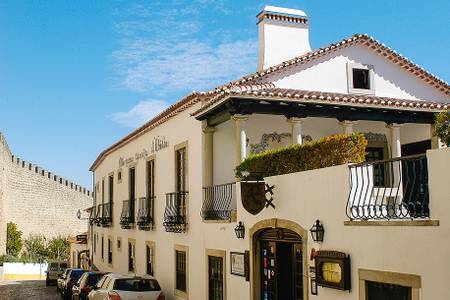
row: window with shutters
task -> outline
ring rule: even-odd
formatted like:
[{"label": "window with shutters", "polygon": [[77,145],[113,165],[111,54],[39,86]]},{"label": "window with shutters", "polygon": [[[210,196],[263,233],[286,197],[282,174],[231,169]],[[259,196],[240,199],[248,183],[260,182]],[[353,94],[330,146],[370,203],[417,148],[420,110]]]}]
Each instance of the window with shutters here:
[{"label": "window with shutters", "polygon": [[188,266],[188,247],[179,245],[175,245],[175,295],[184,298],[188,298],[188,273],[189,275]]}]

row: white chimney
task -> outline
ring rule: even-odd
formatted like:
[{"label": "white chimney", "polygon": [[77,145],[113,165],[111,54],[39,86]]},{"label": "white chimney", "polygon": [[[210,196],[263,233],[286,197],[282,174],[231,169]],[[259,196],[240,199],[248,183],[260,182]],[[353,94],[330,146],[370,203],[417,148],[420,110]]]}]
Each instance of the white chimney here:
[{"label": "white chimney", "polygon": [[309,40],[308,18],[306,14],[300,10],[269,6],[265,6],[261,12],[257,16],[258,20],[259,40],[259,52],[258,71],[280,63],[311,51]]}]

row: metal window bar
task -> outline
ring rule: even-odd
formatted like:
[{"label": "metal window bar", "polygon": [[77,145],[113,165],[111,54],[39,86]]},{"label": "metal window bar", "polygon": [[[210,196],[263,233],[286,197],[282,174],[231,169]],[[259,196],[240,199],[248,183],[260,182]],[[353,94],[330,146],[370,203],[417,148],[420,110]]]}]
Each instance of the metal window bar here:
[{"label": "metal window bar", "polygon": [[95,221],[96,215],[96,208],[95,206],[91,209],[89,217],[89,221],[90,225],[93,225]]},{"label": "metal window bar", "polygon": [[187,223],[186,207],[187,203],[187,199],[188,191],[182,191],[178,192],[170,193],[166,194],[166,205],[164,215],[164,219],[163,226],[165,227],[165,231],[168,232],[180,233],[186,231]]},{"label": "metal window bar", "polygon": [[137,224],[139,229],[144,230],[148,230],[152,228],[153,228],[154,220],[153,206],[154,200],[155,197],[142,197],[140,198],[139,199],[137,217]]},{"label": "metal window bar", "polygon": [[236,186],[235,182],[232,183],[222,184],[203,188],[203,201],[201,213],[203,220],[226,220],[230,221],[232,213],[236,208]]},{"label": "metal window bar", "polygon": [[129,229],[131,228],[133,223],[134,223],[134,205],[135,199],[130,199],[132,200],[124,200],[123,203],[121,215],[120,220],[121,227],[124,229]]},{"label": "metal window bar", "polygon": [[427,159],[425,154],[422,154],[385,160],[350,165],[350,191],[347,204],[346,211],[347,216],[352,220],[373,220],[418,219],[429,218],[430,214],[429,203],[428,176]]},{"label": "metal window bar", "polygon": [[101,226],[101,220],[103,211],[102,208],[102,204],[98,204],[96,208],[95,218],[94,223],[99,226],[100,224]]},{"label": "metal window bar", "polygon": [[110,226],[112,222],[111,209],[111,204],[109,203],[104,203],[106,204],[102,204],[102,212],[101,225],[105,227],[106,227]]}]

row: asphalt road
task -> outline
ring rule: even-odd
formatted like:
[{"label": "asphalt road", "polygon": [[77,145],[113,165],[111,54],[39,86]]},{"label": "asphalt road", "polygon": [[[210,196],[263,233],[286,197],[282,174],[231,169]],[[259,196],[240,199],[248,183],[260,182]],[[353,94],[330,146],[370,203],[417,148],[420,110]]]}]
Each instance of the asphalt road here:
[{"label": "asphalt road", "polygon": [[58,292],[56,290],[56,286],[45,286],[45,280],[40,280],[38,281],[0,281],[0,300],[26,300],[30,299],[49,300],[59,300],[61,299]]}]

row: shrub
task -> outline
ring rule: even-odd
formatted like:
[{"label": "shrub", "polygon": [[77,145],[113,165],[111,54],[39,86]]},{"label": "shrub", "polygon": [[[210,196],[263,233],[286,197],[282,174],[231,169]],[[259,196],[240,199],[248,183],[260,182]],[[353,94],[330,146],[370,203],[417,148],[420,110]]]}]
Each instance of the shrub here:
[{"label": "shrub", "polygon": [[9,255],[14,256],[18,256],[22,248],[22,232],[17,229],[17,225],[16,224],[12,222],[8,222],[7,225],[7,232],[6,249],[6,253]]},{"label": "shrub", "polygon": [[316,141],[308,142],[301,145],[292,145],[287,147],[271,150],[256,154],[251,155],[247,158],[239,165],[235,169],[236,176],[240,178],[244,177],[244,173],[249,173],[250,175],[261,174],[265,177],[314,169],[328,167],[353,162],[357,163],[365,161],[365,150],[367,141],[362,133],[355,133],[348,135],[336,135],[325,137]]},{"label": "shrub", "polygon": [[434,133],[442,142],[448,146],[450,146],[450,110],[448,110],[443,112],[436,114],[435,128],[435,132]]},{"label": "shrub", "polygon": [[45,236],[41,235],[36,235],[30,234],[28,238],[24,240],[24,250],[22,258],[25,260],[28,260],[32,262],[37,262],[45,260],[48,256],[48,252],[46,239]]},{"label": "shrub", "polygon": [[49,260],[50,259],[56,259],[60,260],[62,259],[66,259],[69,257],[70,245],[68,237],[60,236],[58,236],[53,238],[48,242],[47,251]]}]

